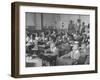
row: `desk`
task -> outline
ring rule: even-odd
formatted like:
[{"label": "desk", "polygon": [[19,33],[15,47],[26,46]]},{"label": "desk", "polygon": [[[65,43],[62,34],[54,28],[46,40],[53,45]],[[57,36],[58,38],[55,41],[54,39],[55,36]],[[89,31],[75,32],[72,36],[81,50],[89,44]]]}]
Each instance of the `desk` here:
[{"label": "desk", "polygon": [[44,54],[42,54],[43,58],[42,56],[43,62],[43,63],[45,66],[47,62],[48,62],[50,66],[55,66],[56,64],[57,54],[55,54],[52,52],[50,52],[46,53],[46,50]]},{"label": "desk", "polygon": [[38,67],[42,66],[42,59],[41,59],[37,57],[34,58],[30,57],[26,57],[26,67]]}]

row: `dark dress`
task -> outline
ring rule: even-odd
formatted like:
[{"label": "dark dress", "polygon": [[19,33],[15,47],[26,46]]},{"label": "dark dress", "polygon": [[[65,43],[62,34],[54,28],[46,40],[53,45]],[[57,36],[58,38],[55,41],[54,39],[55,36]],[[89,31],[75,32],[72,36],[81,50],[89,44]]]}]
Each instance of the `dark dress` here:
[{"label": "dark dress", "polygon": [[71,34],[76,32],[75,29],[74,24],[69,24],[68,29],[68,33]]}]

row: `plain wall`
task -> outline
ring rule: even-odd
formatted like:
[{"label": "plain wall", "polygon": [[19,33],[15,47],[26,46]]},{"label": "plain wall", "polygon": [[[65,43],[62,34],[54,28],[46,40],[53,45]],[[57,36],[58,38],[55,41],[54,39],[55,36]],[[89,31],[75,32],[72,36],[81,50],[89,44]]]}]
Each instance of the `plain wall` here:
[{"label": "plain wall", "polygon": [[[75,25],[77,23],[77,19],[81,19],[81,25],[83,21],[84,23],[85,21],[85,25],[88,25],[90,22],[90,16],[88,15],[82,15],[68,14],[53,14],[47,13],[43,14],[37,13],[26,13],[26,27],[29,27],[27,28],[32,27],[34,28],[32,29],[41,29],[42,25],[41,27],[42,23],[40,22],[43,22],[43,27],[46,28],[47,27],[48,29],[49,26],[56,27],[58,29],[62,29],[62,25],[63,25],[63,29],[68,29],[68,28],[70,21],[71,20],[75,21],[74,22]],[[41,16],[42,14],[43,18],[41,20]],[[41,21],[42,20],[44,21]]]},{"label": "plain wall", "polygon": [[99,52],[100,54],[100,49],[98,48],[98,73],[94,74],[86,74],[70,75],[57,76],[45,77],[41,77],[29,78],[25,78],[17,79],[13,78],[10,76],[11,72],[10,73],[11,69],[11,2],[16,1],[24,1],[44,3],[49,3],[62,4],[81,5],[94,6],[98,6],[98,32],[99,36],[98,37],[98,46],[99,48],[100,46],[100,22],[99,24],[100,18],[100,0],[1,0],[0,5],[0,80],[100,80],[100,56]]}]

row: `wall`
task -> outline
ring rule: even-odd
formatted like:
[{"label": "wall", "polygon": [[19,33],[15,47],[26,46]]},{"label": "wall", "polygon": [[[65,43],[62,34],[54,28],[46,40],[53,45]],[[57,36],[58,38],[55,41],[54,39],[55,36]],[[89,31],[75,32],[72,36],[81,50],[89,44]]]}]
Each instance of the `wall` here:
[{"label": "wall", "polygon": [[[34,28],[34,27],[38,29],[41,29],[41,14],[40,13],[33,14],[33,13],[26,13],[26,27],[31,27],[32,28],[33,27]],[[37,27],[36,27],[37,26]]]},{"label": "wall", "polygon": [[[63,27],[63,29],[68,29],[68,27],[70,20],[73,20],[75,25],[77,23],[77,19],[81,19],[81,22],[85,22],[85,25],[88,25],[90,22],[89,18],[90,20],[90,16],[88,15],[82,15],[68,14],[59,14],[45,13],[46,14],[42,13],[44,14],[38,13],[34,14],[36,13],[26,13],[26,27],[29,27],[27,28],[31,27],[35,29],[38,28],[40,29],[41,27],[41,23],[42,25],[41,21],[41,19],[43,23],[43,27],[46,28],[47,26],[47,28],[51,26],[54,27],[56,27],[58,29],[62,29],[62,25]],[[41,17],[41,16],[43,16],[42,20]]]},{"label": "wall", "polygon": [[[1,63],[0,68],[0,80],[100,80],[100,59],[100,54],[98,54],[98,65],[99,69],[98,71],[99,73],[95,74],[88,74],[72,75],[56,76],[49,77],[45,77],[31,78],[13,79],[15,78],[10,77],[11,63],[10,58],[11,60],[11,2],[14,1],[16,0],[13,0],[1,0],[0,5],[0,11],[1,9],[0,14],[0,65]],[[100,10],[100,0],[17,0],[15,1],[27,1],[34,2],[49,3],[64,4],[85,5],[94,6],[98,6],[99,9]],[[100,34],[100,23],[98,23],[98,34]],[[98,12],[98,19],[100,22],[100,12],[99,10]],[[99,43],[98,47],[100,47],[100,37],[98,37],[98,45]],[[100,53],[100,50],[98,50],[98,53]]]},{"label": "wall", "polygon": [[36,20],[35,15],[35,14],[30,13],[26,13],[26,26],[35,26],[36,24],[35,20],[36,22],[35,18]]}]

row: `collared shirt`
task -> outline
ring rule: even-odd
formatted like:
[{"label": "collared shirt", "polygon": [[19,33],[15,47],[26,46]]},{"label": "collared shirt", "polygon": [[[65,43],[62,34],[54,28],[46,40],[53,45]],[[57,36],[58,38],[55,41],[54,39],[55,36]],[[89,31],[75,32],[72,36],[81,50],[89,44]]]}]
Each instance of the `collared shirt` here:
[{"label": "collared shirt", "polygon": [[79,50],[74,51],[70,52],[71,59],[73,59],[78,60],[80,56]]}]

